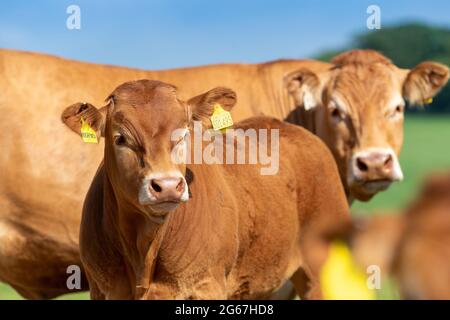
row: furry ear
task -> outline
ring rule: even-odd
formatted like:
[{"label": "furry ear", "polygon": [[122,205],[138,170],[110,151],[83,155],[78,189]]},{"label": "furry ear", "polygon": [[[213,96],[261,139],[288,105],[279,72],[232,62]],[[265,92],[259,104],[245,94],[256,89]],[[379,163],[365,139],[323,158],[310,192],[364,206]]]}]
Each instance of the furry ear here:
[{"label": "furry ear", "polygon": [[447,82],[449,78],[449,71],[448,67],[442,64],[433,62],[423,62],[418,65],[408,73],[408,74],[403,85],[403,96],[411,105],[424,105],[430,98],[434,97]]},{"label": "furry ear", "polygon": [[305,110],[309,110],[315,107],[320,103],[319,99],[320,95],[319,93],[320,89],[320,80],[318,76],[313,72],[307,69],[300,69],[289,74],[284,78],[285,85],[288,91],[292,96],[297,106],[303,106]]},{"label": "furry ear", "polygon": [[61,119],[64,124],[77,134],[81,135],[81,127],[82,123],[81,119],[88,123],[93,130],[95,130],[98,136],[104,136],[104,128],[106,116],[107,106],[98,109],[91,104],[87,103],[76,103],[66,108],[61,115]]},{"label": "furry ear", "polygon": [[201,121],[205,127],[211,127],[210,118],[213,113],[215,104],[220,104],[225,111],[230,111],[235,105],[237,101],[236,93],[232,90],[224,87],[217,87],[205,93],[192,98],[187,102],[191,109],[192,115],[192,119],[197,121]]}]

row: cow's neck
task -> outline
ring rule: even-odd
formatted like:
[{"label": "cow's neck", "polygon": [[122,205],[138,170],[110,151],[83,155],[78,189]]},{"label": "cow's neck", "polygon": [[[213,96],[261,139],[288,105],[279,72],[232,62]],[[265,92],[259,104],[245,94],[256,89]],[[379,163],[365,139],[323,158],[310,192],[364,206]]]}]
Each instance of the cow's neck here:
[{"label": "cow's neck", "polygon": [[346,165],[343,161],[339,160],[338,156],[333,152],[333,139],[329,140],[331,137],[331,133],[327,130],[326,123],[326,119],[323,118],[323,115],[327,112],[324,105],[319,105],[309,110],[305,110],[303,106],[299,106],[292,110],[290,114],[284,119],[284,121],[301,126],[320,138],[328,147],[332,153],[334,158],[337,163],[339,170],[340,175],[346,194],[349,206],[353,203],[354,199],[351,195],[345,180],[345,174],[342,172],[346,172],[339,165],[340,163]]},{"label": "cow's neck", "polygon": [[251,96],[253,100],[251,104],[253,110],[252,115],[259,115],[262,113],[266,116],[274,117],[280,119],[284,119],[289,116],[292,111],[296,108],[292,99],[286,89],[283,81],[274,82],[273,70],[269,68],[261,71],[260,78],[259,76],[260,81],[255,81],[253,91],[257,92],[260,94]]},{"label": "cow's neck", "polygon": [[[111,186],[105,189],[105,197],[109,199],[109,203],[113,202],[118,205],[106,207],[105,212],[115,227],[115,236],[121,245],[120,249],[128,270],[133,273],[130,277],[130,281],[135,281],[135,297],[141,297],[145,295],[154,280],[154,275],[156,270],[160,273],[179,273],[192,263],[194,259],[200,259],[207,253],[211,238],[208,234],[213,224],[221,224],[217,215],[218,209],[212,210],[198,210],[194,208],[205,204],[190,200],[187,204],[183,204],[176,210],[168,214],[165,221],[161,224],[156,223],[141,212],[132,204],[114,192],[113,186],[108,176],[105,182]],[[196,190],[200,193],[207,194],[207,190]],[[199,185],[200,189],[205,187]]]},{"label": "cow's neck", "polygon": [[265,115],[275,117],[279,119],[284,119],[289,122],[306,127],[310,131],[314,132],[314,122],[311,115],[312,112],[307,112],[307,115],[301,114],[304,110],[303,106],[297,105],[292,95],[288,92],[285,80],[288,75],[292,72],[304,68],[316,73],[328,70],[331,66],[330,64],[323,62],[307,60],[293,60],[289,61],[277,61],[277,63],[267,63],[259,67],[257,81],[252,81],[252,92],[256,92],[259,94],[253,94],[251,104],[253,111],[252,115],[260,115],[262,109]]},{"label": "cow's neck", "polygon": [[108,225],[110,237],[118,248],[125,264],[125,267],[128,271],[129,281],[135,286],[138,292],[144,281],[151,282],[152,260],[148,263],[149,257],[148,252],[157,252],[157,246],[163,231],[160,226],[148,220],[137,208],[115,191],[110,178],[106,173],[104,184],[104,217]]}]

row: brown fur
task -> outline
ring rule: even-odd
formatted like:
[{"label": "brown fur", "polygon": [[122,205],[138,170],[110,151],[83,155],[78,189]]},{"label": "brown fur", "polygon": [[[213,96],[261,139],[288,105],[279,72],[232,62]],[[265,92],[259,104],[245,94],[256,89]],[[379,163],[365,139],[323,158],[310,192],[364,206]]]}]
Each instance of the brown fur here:
[{"label": "brown fur", "polygon": [[[106,116],[105,145],[105,160],[96,175],[85,200],[80,239],[82,261],[88,275],[92,299],[244,299],[267,298],[292,276],[302,296],[307,286],[309,297],[320,297],[317,274],[326,256],[328,243],[323,238],[331,221],[336,224],[349,222],[348,208],[335,163],[326,147],[315,137],[303,129],[268,118],[253,118],[238,124],[238,128],[264,128],[280,130],[280,169],[277,175],[261,176],[259,172],[260,165],[189,165],[185,168],[174,166],[166,156],[170,149],[156,146],[166,146],[172,130],[186,124],[186,105],[161,83],[152,81],[135,81],[121,86],[113,92],[114,107],[110,105]],[[172,171],[177,169],[192,172],[193,180],[189,187],[193,198],[174,211],[168,213],[162,225],[149,218],[157,213],[145,211],[136,200],[136,182],[157,168]],[[143,154],[132,153],[122,154],[113,143],[113,130],[125,121],[136,128],[135,134]],[[227,89],[217,89],[188,101],[194,118],[198,111],[205,113],[205,107],[233,94]],[[295,272],[305,273],[309,279],[294,277]],[[143,157],[144,166],[139,165],[136,156]],[[117,123],[117,114],[123,115],[123,119]]]},{"label": "brown fur", "polygon": [[450,299],[450,253],[448,245],[450,241],[450,177],[448,173],[432,175],[426,182],[418,198],[403,212],[367,218],[360,222],[354,230],[351,237],[352,251],[357,261],[363,266],[377,265],[381,268],[381,277],[392,276],[400,290],[401,297],[405,299]]},{"label": "brown fur", "polygon": [[362,64],[364,65],[376,63],[381,63],[387,65],[392,64],[392,61],[380,53],[372,50],[351,50],[338,55],[331,60],[331,63],[338,67],[338,68],[347,65]]},{"label": "brown fur", "polygon": [[432,177],[428,180],[422,193],[417,201],[407,210],[405,218],[407,224],[399,244],[393,264],[393,272],[398,281],[403,297],[410,299],[450,299],[450,250],[449,246],[450,240],[450,175],[446,173]]}]

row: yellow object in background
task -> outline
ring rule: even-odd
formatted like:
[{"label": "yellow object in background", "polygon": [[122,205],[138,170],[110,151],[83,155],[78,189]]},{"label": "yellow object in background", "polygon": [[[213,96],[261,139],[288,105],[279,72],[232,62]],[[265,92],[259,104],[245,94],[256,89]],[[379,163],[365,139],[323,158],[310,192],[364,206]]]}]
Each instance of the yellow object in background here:
[{"label": "yellow object in background", "polygon": [[433,102],[433,98],[431,97],[429,98],[425,100],[424,99],[424,104],[431,104]]},{"label": "yellow object in background", "polygon": [[90,125],[82,118],[81,119],[81,132],[82,140],[86,143],[98,143],[98,141],[96,133],[94,129],[92,129]]},{"label": "yellow object in background", "polygon": [[233,125],[233,121],[230,112],[224,110],[220,104],[216,104],[215,106],[214,104],[214,110],[212,115],[210,119],[213,129],[217,131],[220,130],[225,129],[232,126]]},{"label": "yellow object in background", "polygon": [[349,248],[342,241],[336,241],[331,244],[328,258],[321,271],[320,278],[323,298],[329,300],[376,300],[376,291],[368,288],[367,283],[367,276],[354,261]]}]

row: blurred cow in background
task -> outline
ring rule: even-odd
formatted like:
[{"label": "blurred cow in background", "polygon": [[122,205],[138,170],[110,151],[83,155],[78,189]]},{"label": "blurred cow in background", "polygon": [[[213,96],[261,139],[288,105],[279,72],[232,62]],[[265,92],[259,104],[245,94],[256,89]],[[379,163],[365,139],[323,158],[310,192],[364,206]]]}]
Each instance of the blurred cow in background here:
[{"label": "blurred cow in background", "polygon": [[411,206],[403,214],[389,215],[383,215],[365,219],[357,226],[351,239],[352,251],[358,263],[363,266],[378,265],[382,272],[382,276],[392,276],[399,288],[401,297],[407,299],[450,299],[450,173],[432,176],[427,180],[421,193]]}]

